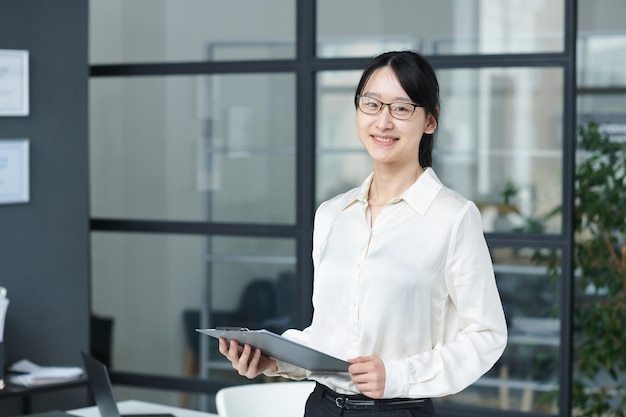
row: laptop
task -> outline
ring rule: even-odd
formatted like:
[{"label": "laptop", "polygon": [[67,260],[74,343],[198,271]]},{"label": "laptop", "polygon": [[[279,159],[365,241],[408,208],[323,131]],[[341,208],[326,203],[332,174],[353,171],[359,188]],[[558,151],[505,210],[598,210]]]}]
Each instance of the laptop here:
[{"label": "laptop", "polygon": [[88,378],[88,382],[95,402],[101,417],[176,417],[172,414],[166,414],[162,413],[158,414],[120,414],[113,392],[112,387],[106,366],[85,352],[81,352],[86,373]]}]

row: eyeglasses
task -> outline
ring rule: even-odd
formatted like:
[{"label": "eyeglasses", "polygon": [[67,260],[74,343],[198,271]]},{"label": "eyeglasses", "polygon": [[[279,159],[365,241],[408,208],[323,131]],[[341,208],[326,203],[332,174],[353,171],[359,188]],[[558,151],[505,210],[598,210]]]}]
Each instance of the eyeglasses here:
[{"label": "eyeglasses", "polygon": [[421,105],[403,102],[385,103],[373,97],[361,95],[357,95],[357,102],[359,110],[368,115],[376,115],[380,113],[384,106],[388,106],[392,117],[399,120],[406,120],[411,118],[414,113],[416,108],[425,106]]}]

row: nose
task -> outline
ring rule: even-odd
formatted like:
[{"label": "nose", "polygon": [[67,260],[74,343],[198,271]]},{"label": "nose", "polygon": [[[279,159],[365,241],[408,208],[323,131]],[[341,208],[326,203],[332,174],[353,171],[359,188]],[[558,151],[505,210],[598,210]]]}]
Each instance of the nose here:
[{"label": "nose", "polygon": [[393,118],[391,115],[391,110],[389,105],[385,104],[380,112],[377,117],[377,127],[381,129],[389,129],[392,124]]}]

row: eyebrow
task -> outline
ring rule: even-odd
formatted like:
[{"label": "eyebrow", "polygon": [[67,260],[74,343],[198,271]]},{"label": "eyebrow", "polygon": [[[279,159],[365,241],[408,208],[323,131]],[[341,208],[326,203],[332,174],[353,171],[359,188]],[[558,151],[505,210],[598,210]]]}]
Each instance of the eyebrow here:
[{"label": "eyebrow", "polygon": [[[398,96],[393,99],[392,103],[399,102],[410,103],[414,102],[408,97],[400,97]],[[374,98],[376,98],[380,100],[380,96],[376,93],[372,92],[364,92],[360,95],[366,96],[370,96]]]}]

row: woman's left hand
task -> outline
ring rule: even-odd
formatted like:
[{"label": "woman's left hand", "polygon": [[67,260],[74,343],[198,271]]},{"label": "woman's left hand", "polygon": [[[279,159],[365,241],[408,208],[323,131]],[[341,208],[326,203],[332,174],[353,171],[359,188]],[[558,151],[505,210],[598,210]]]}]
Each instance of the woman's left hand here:
[{"label": "woman's left hand", "polygon": [[350,364],[348,371],[351,375],[351,379],[355,383],[358,390],[363,394],[374,399],[379,399],[383,397],[385,385],[386,376],[384,364],[380,357],[376,356],[366,356],[347,360]]}]

